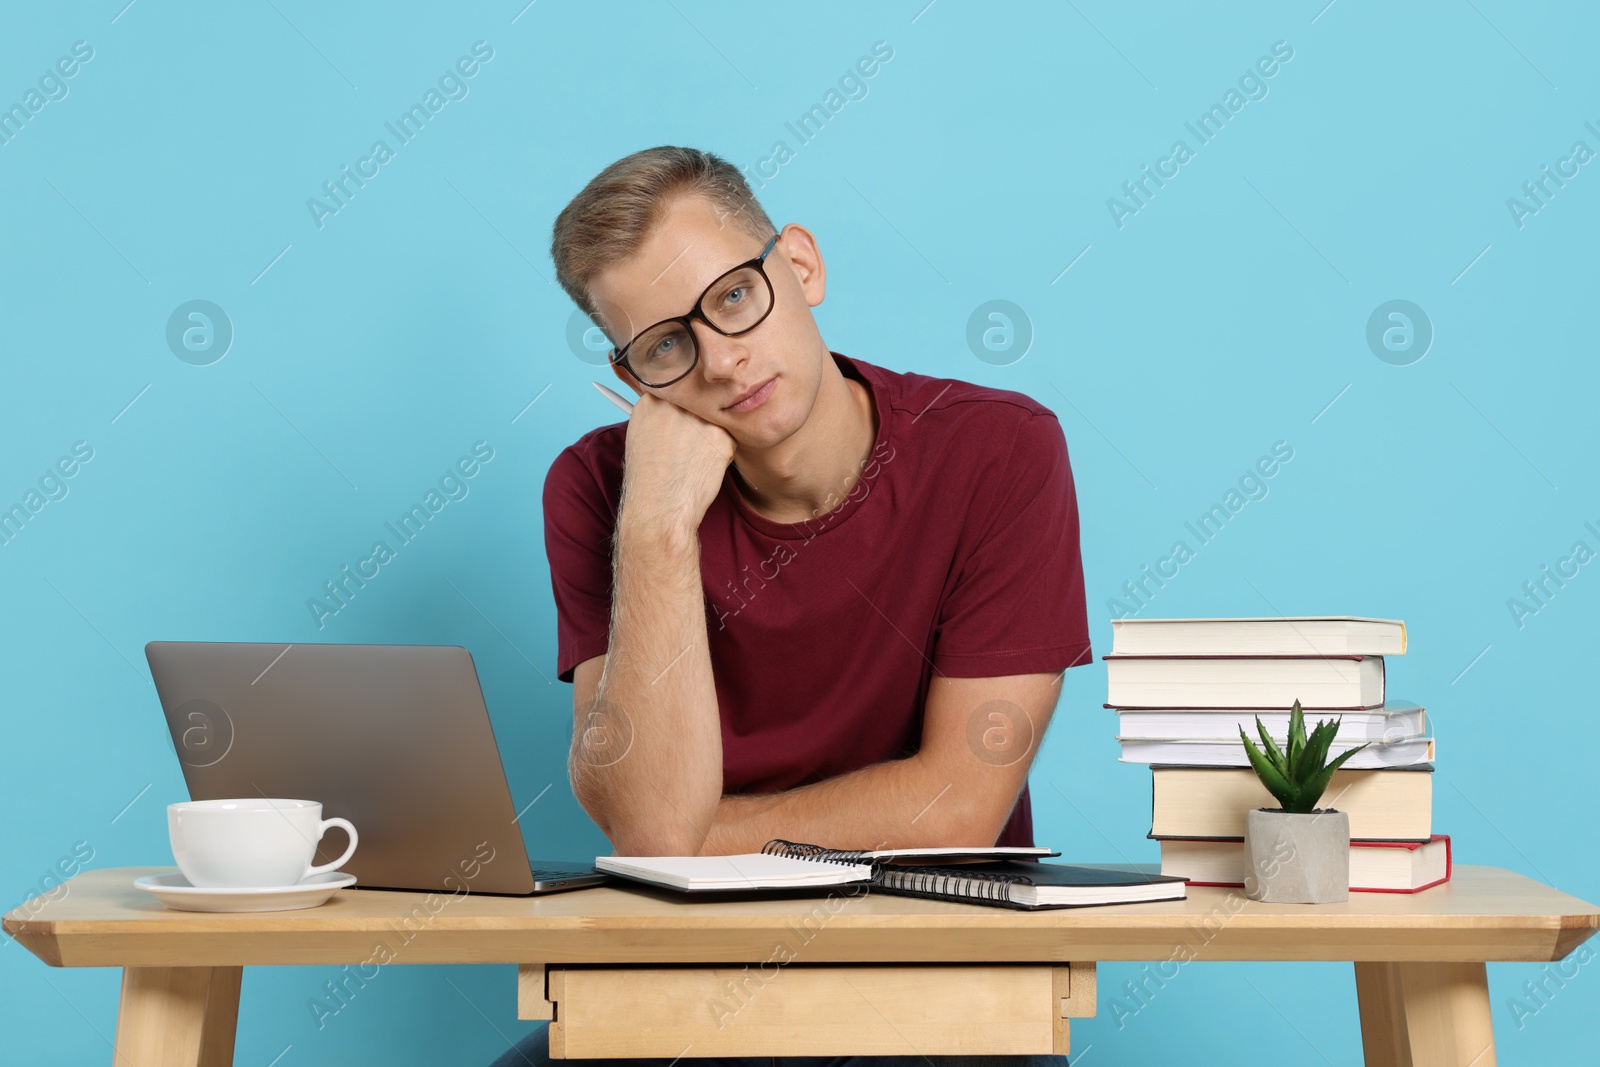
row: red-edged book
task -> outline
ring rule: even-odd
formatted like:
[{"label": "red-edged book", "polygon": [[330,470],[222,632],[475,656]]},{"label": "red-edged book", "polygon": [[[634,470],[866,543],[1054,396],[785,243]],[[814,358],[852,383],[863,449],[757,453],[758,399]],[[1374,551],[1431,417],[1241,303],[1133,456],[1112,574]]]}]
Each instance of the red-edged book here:
[{"label": "red-edged book", "polygon": [[[1452,866],[1450,836],[1435,834],[1427,842],[1353,840],[1351,844],[1350,875],[1352,892],[1414,893],[1449,881]],[[1247,866],[1242,838],[1160,839],[1162,875],[1182,876],[1190,885],[1242,887]]]}]

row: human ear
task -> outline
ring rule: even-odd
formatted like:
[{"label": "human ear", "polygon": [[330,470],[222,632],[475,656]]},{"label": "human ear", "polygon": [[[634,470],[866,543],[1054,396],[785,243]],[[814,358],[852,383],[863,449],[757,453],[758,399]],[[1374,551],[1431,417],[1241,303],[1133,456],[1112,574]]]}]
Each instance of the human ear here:
[{"label": "human ear", "polygon": [[812,232],[797,223],[791,223],[783,228],[782,248],[784,254],[807,302],[808,306],[815,307],[823,302],[826,286],[826,273],[824,261]]},{"label": "human ear", "polygon": [[612,362],[610,366],[616,376],[620,381],[640,395],[644,393],[642,387],[627,368],[621,363]]}]

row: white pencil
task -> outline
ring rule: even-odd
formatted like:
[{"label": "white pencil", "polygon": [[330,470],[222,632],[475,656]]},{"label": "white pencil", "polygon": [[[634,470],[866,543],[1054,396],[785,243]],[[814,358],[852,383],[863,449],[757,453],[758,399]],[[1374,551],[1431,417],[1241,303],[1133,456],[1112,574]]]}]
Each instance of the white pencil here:
[{"label": "white pencil", "polygon": [[593,382],[596,389],[623,411],[630,414],[634,405],[628,400],[599,382]]}]

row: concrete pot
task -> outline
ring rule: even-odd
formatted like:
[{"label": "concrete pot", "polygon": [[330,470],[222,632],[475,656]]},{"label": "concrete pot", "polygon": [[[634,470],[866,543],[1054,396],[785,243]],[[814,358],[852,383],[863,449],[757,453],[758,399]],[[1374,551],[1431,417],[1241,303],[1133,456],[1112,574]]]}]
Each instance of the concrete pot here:
[{"label": "concrete pot", "polygon": [[1349,891],[1349,823],[1347,813],[1325,808],[1311,813],[1288,813],[1278,809],[1254,809],[1247,812],[1244,844],[1248,863],[1245,884],[1246,897],[1263,902],[1316,904],[1348,900]]}]

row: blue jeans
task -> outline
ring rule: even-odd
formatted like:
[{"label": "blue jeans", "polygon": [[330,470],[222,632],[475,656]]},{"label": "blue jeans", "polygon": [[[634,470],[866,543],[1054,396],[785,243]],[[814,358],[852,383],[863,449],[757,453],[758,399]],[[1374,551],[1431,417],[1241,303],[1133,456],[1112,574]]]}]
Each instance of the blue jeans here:
[{"label": "blue jeans", "polygon": [[[681,1062],[681,1067],[1067,1067],[1067,1056],[1040,1055],[949,1056],[755,1057],[741,1058],[645,1059],[576,1059],[560,1061],[578,1067],[665,1067]],[[557,1061],[549,1059],[547,1023],[534,1030],[494,1061],[491,1067],[554,1067]]]}]

